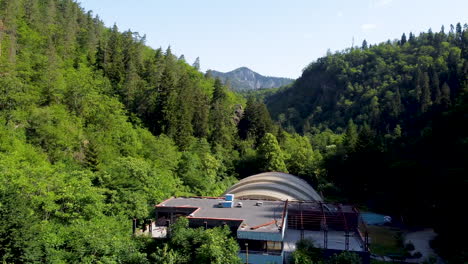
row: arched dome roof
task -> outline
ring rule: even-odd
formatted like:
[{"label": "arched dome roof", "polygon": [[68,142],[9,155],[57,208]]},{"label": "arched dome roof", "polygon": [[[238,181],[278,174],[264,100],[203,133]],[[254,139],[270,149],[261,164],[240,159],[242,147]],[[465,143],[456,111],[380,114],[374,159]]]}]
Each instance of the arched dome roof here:
[{"label": "arched dome roof", "polygon": [[234,194],[236,198],[243,199],[241,198],[256,199],[281,200],[310,201],[322,201],[321,196],[305,181],[293,175],[279,172],[266,172],[245,178],[235,184],[224,193],[227,194]]}]

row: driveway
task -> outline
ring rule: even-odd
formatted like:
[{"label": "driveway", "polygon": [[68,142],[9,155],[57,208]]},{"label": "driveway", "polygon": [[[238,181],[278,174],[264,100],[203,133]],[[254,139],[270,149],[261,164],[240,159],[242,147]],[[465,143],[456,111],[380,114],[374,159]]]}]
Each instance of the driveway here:
[{"label": "driveway", "polygon": [[404,237],[405,244],[410,242],[415,246],[415,250],[410,253],[420,252],[423,256],[419,259],[415,259],[411,261],[405,260],[408,262],[420,263],[425,260],[432,256],[437,258],[437,263],[443,263],[442,258],[441,260],[430,246],[430,241],[435,238],[437,234],[435,233],[433,229],[424,229],[424,230],[413,232],[406,233]]}]

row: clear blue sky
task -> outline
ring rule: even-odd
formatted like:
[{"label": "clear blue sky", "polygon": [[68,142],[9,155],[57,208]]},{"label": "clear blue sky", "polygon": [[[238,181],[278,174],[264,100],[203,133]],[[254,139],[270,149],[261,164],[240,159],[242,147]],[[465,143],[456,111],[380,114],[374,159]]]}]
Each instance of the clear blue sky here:
[{"label": "clear blue sky", "polygon": [[371,44],[397,38],[404,32],[421,32],[431,28],[437,32],[443,24],[448,31],[450,24],[460,23],[468,23],[468,0],[198,0],[140,0],[136,1],[122,0],[78,0],[85,10],[93,10],[109,27],[116,22],[120,30],[130,29],[147,35],[147,45],[156,48],[171,45],[173,52],[179,55],[184,54],[189,63],[200,57],[202,70],[212,69],[222,71],[229,71],[242,66],[246,66],[264,75],[298,78],[309,63],[326,54],[327,50],[342,50],[351,46],[354,37],[355,45],[361,45],[364,38]]}]

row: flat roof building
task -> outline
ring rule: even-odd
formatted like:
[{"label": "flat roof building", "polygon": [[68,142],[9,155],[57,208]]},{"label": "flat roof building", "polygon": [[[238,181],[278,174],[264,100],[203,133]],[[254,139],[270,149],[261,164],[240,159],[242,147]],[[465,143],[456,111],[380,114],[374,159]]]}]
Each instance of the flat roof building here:
[{"label": "flat roof building", "polygon": [[[156,210],[156,221],[151,229],[153,237],[165,237],[169,226],[179,217],[186,217],[189,221],[189,226],[194,228],[199,227],[210,228],[225,225],[229,226],[239,243],[240,249],[239,255],[245,262],[257,264],[270,263],[284,263],[290,253],[295,250],[296,242],[305,238],[313,240],[315,245],[324,249],[326,254],[330,254],[345,250],[357,252],[368,261],[369,257],[367,238],[365,231],[361,231],[361,224],[359,211],[352,206],[322,202],[321,198],[308,183],[288,174],[263,174],[258,177],[254,176],[246,178],[228,190],[235,194],[226,193],[224,197],[173,197],[155,206]],[[317,198],[313,200],[303,200],[303,198]],[[254,195],[257,190],[260,195]]]}]

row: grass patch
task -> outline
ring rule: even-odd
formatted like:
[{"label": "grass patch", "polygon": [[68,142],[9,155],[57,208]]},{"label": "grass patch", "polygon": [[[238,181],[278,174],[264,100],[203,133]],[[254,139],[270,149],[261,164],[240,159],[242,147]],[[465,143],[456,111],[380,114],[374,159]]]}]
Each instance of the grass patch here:
[{"label": "grass patch", "polygon": [[405,256],[406,252],[403,245],[402,236],[402,232],[398,229],[382,226],[367,226],[368,230],[370,239],[370,248],[372,253],[378,255],[386,256],[390,255],[394,255]]}]

